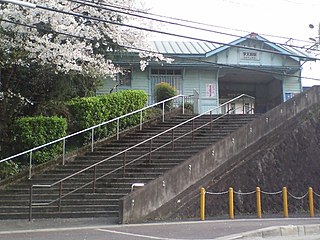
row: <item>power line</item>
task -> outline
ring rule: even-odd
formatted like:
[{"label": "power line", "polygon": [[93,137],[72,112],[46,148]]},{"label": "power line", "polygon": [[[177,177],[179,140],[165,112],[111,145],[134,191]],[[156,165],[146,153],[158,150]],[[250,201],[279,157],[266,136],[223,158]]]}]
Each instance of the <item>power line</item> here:
[{"label": "power line", "polygon": [[[196,62],[209,64],[218,67],[226,67],[236,69],[244,70],[248,71],[264,73],[269,74],[274,74],[285,77],[291,77],[305,79],[309,80],[320,81],[320,79],[316,78],[305,77],[287,74],[277,72],[258,69],[247,67],[230,65],[226,64],[222,64],[209,61],[191,58],[172,55],[165,55],[170,58],[175,58],[179,59],[196,61]],[[11,21],[13,20],[1,19],[0,17],[0,21],[8,22],[9,23],[26,27],[38,30],[43,30],[48,31],[48,29],[43,28],[39,26],[34,26],[17,22]],[[90,41],[95,41],[95,39],[82,36],[79,36],[67,33],[60,32],[52,30],[48,32],[66,36]],[[116,45],[123,48],[128,49],[144,52],[158,54],[158,52],[150,50],[143,49],[135,47],[122,45],[114,43],[108,43],[106,44],[112,45]]]},{"label": "power line", "polygon": [[[166,16],[149,12],[144,11],[136,9],[131,9],[121,6],[117,5],[113,5],[100,2],[99,6],[100,5],[107,6],[132,12],[142,13],[142,14],[159,17],[178,21],[183,22],[195,24],[209,27],[213,27],[218,28],[230,30],[240,32],[247,33],[251,33],[250,31],[237,29],[235,28],[231,28],[215,25],[190,20],[173,17]],[[304,40],[295,38],[291,38],[277,35],[275,35],[263,33],[258,34],[260,35],[272,37],[283,39],[288,40],[286,41],[292,40],[311,44],[314,43],[306,40]]]},{"label": "power line", "polygon": [[[67,0],[74,3],[76,3],[94,8],[106,10],[114,12],[132,16],[134,17],[141,18],[168,24],[176,26],[189,28],[197,30],[209,32],[217,34],[229,36],[231,37],[244,38],[250,39],[249,37],[245,37],[234,34],[218,31],[200,27],[193,26],[165,20],[158,19],[146,16],[144,16],[134,13],[128,12],[127,8],[125,8],[126,10],[125,11],[119,10],[115,10],[119,7],[109,4],[99,3],[100,4],[93,3],[89,3],[85,0]],[[262,42],[266,43],[270,43],[294,48],[298,48],[306,50],[308,49],[307,47],[294,45],[290,44],[285,44],[276,42],[272,42],[268,40],[259,40]]]},{"label": "power line", "polygon": [[[207,42],[209,43],[238,48],[263,52],[290,57],[294,57],[300,59],[320,60],[320,58],[316,58],[307,56],[303,57],[301,55],[282,53],[275,51],[264,49],[259,49],[245,46],[230,44],[232,43],[224,43],[216,41],[208,40],[194,37],[186,36],[178,34],[166,32],[158,30],[154,30],[143,27],[126,24],[107,20],[96,17],[88,16],[83,14],[67,11],[52,8],[40,5],[36,5],[36,8],[59,13],[73,16],[81,18],[88,19],[95,21],[107,23],[115,25],[120,26],[131,28],[139,30],[168,35],[182,38],[186,38],[197,41]],[[288,50],[285,51],[288,52]]]}]

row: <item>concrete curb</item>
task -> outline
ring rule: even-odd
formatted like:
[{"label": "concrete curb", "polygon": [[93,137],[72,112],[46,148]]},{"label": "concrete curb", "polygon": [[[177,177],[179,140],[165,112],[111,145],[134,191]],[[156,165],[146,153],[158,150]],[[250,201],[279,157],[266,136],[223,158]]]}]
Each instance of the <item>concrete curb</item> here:
[{"label": "concrete curb", "polygon": [[314,224],[310,225],[301,225],[297,226],[291,225],[287,226],[271,227],[261,229],[232,235],[224,237],[218,238],[215,240],[226,240],[247,239],[258,239],[256,240],[261,239],[279,237],[298,237],[314,235],[320,234],[320,224]]}]

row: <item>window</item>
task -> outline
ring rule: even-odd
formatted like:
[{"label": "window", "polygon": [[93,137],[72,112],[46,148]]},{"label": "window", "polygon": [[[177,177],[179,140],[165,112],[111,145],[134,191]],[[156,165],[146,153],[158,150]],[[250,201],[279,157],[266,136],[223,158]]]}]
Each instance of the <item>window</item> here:
[{"label": "window", "polygon": [[151,72],[152,89],[153,87],[152,92],[154,91],[155,85],[161,82],[165,82],[169,84],[174,87],[177,91],[177,92],[179,95],[182,91],[182,70],[180,69],[162,69],[152,68],[150,74]]},{"label": "window", "polygon": [[129,86],[129,87],[131,86],[132,74],[132,70],[130,69],[124,69],[122,72],[118,73],[117,80],[119,85],[125,86]]}]

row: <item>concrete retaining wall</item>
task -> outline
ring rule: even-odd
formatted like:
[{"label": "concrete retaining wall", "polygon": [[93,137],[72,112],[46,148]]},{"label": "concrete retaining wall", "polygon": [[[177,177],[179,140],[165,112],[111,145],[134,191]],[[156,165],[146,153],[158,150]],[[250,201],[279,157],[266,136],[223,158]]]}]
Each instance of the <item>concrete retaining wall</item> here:
[{"label": "concrete retaining wall", "polygon": [[303,93],[273,109],[230,135],[188,159],[183,163],[148,184],[143,188],[128,195],[120,200],[120,214],[119,219],[121,223],[130,223],[142,221],[148,215],[200,180],[239,153],[282,125],[289,119],[293,118],[295,115],[319,102],[320,98],[320,87],[313,87],[307,92]]}]

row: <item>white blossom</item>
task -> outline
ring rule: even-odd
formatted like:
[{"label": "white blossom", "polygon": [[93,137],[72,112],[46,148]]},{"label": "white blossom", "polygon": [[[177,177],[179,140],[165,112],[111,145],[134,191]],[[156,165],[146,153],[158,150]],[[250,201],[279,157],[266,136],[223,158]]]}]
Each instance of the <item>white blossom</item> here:
[{"label": "white blossom", "polygon": [[[99,43],[107,43],[107,38],[116,44],[132,47],[146,49],[150,49],[148,46],[146,32],[141,31],[131,28],[111,24],[101,21],[97,21],[37,8],[26,8],[13,4],[0,4],[0,18],[32,26],[38,26],[38,29],[26,27],[21,25],[0,21],[0,28],[13,33],[11,37],[0,37],[0,48],[3,52],[18,48],[28,52],[28,62],[36,62],[40,64],[53,64],[57,71],[66,73],[74,71],[95,77],[107,75],[112,75],[120,70],[114,65],[110,59],[106,59],[103,55],[94,51],[102,45]],[[109,20],[119,16],[114,12],[106,10],[78,4],[65,0],[28,0],[28,2],[54,9],[82,14],[86,12],[93,17]],[[154,60],[164,61],[171,62],[160,54],[145,52],[141,52],[141,69],[145,69],[149,61]],[[107,3],[132,9],[141,3],[134,0],[119,1],[121,0],[108,0]],[[144,21],[127,15],[121,14],[122,23],[136,23]],[[21,65],[28,64],[21,59],[17,59],[15,63]],[[56,32],[78,36],[84,38],[79,38],[58,34]],[[94,44],[91,39],[96,39]],[[149,24],[143,23],[145,27]]]}]

